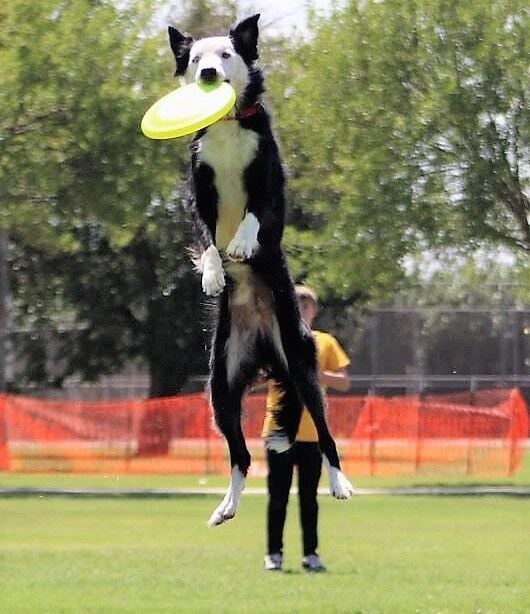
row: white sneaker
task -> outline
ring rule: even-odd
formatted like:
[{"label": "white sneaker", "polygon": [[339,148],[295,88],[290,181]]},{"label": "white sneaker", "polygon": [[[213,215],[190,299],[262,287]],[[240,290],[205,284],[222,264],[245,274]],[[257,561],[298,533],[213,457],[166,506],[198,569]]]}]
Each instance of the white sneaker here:
[{"label": "white sneaker", "polygon": [[271,554],[267,554],[264,558],[264,566],[266,570],[273,571],[282,571],[283,557],[281,553],[273,553]]},{"label": "white sneaker", "polygon": [[313,572],[322,572],[326,571],[326,568],[322,562],[319,556],[315,553],[308,555],[303,557],[302,562],[302,566],[306,571]]}]

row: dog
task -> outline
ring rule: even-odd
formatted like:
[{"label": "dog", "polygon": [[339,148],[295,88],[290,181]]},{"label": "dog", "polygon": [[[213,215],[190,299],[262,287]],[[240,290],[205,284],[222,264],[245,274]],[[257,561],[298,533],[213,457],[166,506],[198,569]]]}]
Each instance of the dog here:
[{"label": "dog", "polygon": [[348,499],[354,490],[342,472],[336,446],[325,420],[325,405],[318,379],[316,347],[310,330],[301,318],[292,280],[281,244],[285,218],[284,172],[270,117],[263,103],[264,77],[258,66],[258,14],[242,21],[225,35],[194,40],[170,26],[168,30],[170,46],[176,59],[176,74],[183,83],[226,81],[234,88],[237,97],[234,111],[225,118],[198,132],[191,143],[191,174],[188,206],[194,219],[200,254],[198,267],[202,275],[202,288],[207,296],[218,296],[218,312],[211,350],[209,389],[216,424],[228,444],[231,467],[231,481],[225,497],[211,515],[208,524],[215,527],[235,516],[251,460],[241,425],[242,397],[260,370],[264,370],[282,387],[283,399],[277,420],[280,428],[266,442],[268,448],[278,453],[286,451],[295,440],[303,405],[308,408],[316,427],[325,464],[328,468],[331,495],[339,499]]}]

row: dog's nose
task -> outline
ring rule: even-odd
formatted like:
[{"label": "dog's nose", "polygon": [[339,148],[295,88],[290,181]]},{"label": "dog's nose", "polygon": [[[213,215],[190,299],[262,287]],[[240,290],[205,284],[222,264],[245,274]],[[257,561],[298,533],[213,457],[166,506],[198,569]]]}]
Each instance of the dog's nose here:
[{"label": "dog's nose", "polygon": [[217,80],[217,70],[214,68],[203,68],[200,73],[200,79],[206,83],[212,83]]}]

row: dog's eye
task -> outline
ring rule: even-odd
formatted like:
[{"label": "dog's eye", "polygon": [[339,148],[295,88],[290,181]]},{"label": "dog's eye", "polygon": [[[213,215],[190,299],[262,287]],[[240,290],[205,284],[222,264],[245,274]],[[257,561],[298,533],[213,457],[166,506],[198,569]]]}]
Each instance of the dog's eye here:
[{"label": "dog's eye", "polygon": [[201,56],[197,55],[193,57],[192,62],[193,63],[198,63],[200,59],[200,57]]},{"label": "dog's eye", "polygon": [[224,59],[228,59],[232,57],[232,54],[229,52],[228,51],[224,51],[221,56]]}]

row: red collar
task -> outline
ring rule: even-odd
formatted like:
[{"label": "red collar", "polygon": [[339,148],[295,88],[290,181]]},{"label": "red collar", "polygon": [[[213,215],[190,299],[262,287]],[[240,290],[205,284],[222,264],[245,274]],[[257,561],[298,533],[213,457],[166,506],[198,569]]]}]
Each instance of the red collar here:
[{"label": "red collar", "polygon": [[227,120],[235,120],[246,119],[258,114],[262,112],[263,108],[262,104],[258,102],[248,106],[244,107],[241,111],[237,112],[235,116],[226,116],[222,119]]}]

